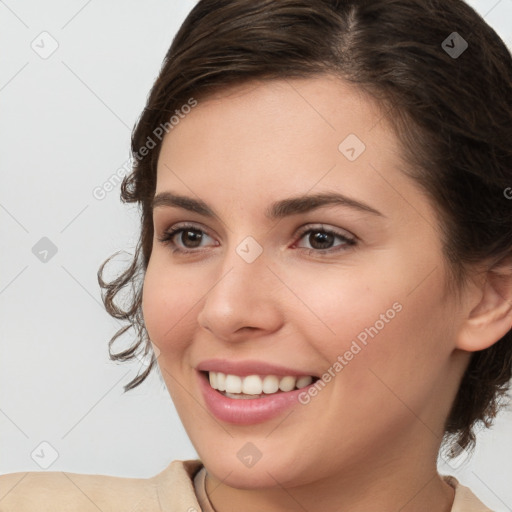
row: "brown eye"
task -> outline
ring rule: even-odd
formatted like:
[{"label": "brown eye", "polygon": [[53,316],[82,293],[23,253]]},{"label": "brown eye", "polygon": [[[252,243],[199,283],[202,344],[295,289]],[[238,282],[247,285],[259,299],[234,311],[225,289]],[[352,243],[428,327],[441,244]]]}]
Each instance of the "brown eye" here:
[{"label": "brown eye", "polygon": [[317,231],[315,232],[309,232],[308,240],[313,249],[327,249],[331,247],[336,237],[331,233]]},{"label": "brown eye", "polygon": [[[299,242],[296,247],[302,248],[312,253],[319,252],[321,255],[322,251],[329,252],[333,252],[347,249],[348,247],[356,244],[356,238],[348,236],[347,234],[337,232],[333,230],[320,227],[315,228],[310,228],[302,232],[299,240],[305,240],[306,244]],[[336,243],[336,240],[340,240],[342,243]]]},{"label": "brown eye", "polygon": [[[184,246],[188,248],[194,248],[198,247],[201,243],[203,236],[201,231],[197,229],[183,229],[180,234],[176,233],[174,236],[180,239]],[[176,236],[179,234],[181,236]]]},{"label": "brown eye", "polygon": [[[212,238],[205,231],[194,226],[185,226],[187,225],[168,230],[158,240],[165,245],[170,245],[173,252],[181,253],[198,252],[193,249],[201,249],[207,247],[205,241]],[[210,245],[219,245],[215,243]]]}]

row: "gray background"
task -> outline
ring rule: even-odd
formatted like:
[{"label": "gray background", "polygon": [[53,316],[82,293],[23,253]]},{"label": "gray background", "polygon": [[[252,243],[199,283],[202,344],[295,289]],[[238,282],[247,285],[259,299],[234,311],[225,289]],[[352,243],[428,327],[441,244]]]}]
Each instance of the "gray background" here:
[{"label": "gray background", "polygon": [[[118,186],[99,201],[92,193],[125,165],[129,157],[129,136],[174,35],[195,1],[53,1],[47,2],[0,0],[0,108],[2,180],[0,200],[0,472],[58,470],[148,478],[163,469],[171,460],[197,457],[158,375],[125,395],[121,387],[143,367],[144,362],[117,364],[108,360],[107,343],[119,325],[104,312],[96,279],[96,271],[103,260],[117,250],[132,250],[138,237],[137,208],[120,204]],[[453,474],[497,511],[512,511],[512,411],[503,412],[492,430],[479,433],[475,456],[449,466],[440,458],[440,472]],[[472,4],[512,48],[512,0],[472,0]],[[44,238],[48,238],[57,249],[55,255]]]}]

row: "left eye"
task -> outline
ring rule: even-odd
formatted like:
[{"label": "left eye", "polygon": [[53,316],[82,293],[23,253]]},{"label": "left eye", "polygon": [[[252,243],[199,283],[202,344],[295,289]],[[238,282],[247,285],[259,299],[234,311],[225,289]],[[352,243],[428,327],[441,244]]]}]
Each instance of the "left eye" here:
[{"label": "left eye", "polygon": [[[309,242],[310,247],[305,247],[302,245],[297,244],[297,247],[308,249],[310,251],[343,250],[347,246],[351,246],[356,244],[355,238],[332,230],[321,227],[318,228],[309,228],[301,234],[300,239],[304,239]],[[342,240],[342,243],[337,245],[333,245],[336,239]]]}]

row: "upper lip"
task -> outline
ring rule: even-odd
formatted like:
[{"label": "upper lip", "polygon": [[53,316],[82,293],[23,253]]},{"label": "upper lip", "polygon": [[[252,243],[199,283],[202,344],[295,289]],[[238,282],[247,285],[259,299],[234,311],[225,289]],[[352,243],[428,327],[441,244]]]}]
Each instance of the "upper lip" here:
[{"label": "upper lip", "polygon": [[237,361],[222,359],[209,359],[199,363],[196,368],[199,371],[209,371],[218,372],[240,376],[257,375],[295,376],[315,376],[314,374],[295,369],[289,368],[279,365],[253,360]]}]

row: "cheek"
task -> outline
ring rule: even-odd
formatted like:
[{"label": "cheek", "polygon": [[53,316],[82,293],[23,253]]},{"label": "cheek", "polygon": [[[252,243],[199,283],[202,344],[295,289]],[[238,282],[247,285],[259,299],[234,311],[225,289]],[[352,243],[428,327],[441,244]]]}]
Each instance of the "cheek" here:
[{"label": "cheek", "polygon": [[398,287],[377,279],[370,273],[365,274],[364,269],[356,271],[352,268],[342,269],[334,267],[326,272],[301,272],[295,276],[289,275],[288,280],[295,283],[294,293],[300,299],[300,303],[290,299],[295,305],[294,318],[302,323],[302,329],[308,339],[314,340],[318,347],[327,353],[334,355],[349,349],[353,340],[358,340],[361,345],[375,332],[374,325],[380,333],[399,318],[402,309]]},{"label": "cheek", "polygon": [[380,267],[378,273],[373,269],[365,271],[361,268],[356,272],[334,268],[322,276],[304,277],[308,273],[303,273],[300,279],[294,281],[299,284],[294,291],[304,304],[296,304],[295,319],[301,322],[300,330],[330,367],[342,356],[347,362],[343,370],[353,374],[353,385],[364,385],[364,380],[368,378],[368,368],[379,368],[384,366],[396,375],[420,367],[422,371],[439,365],[449,356],[450,348],[447,342],[447,315],[442,293],[443,287],[441,272],[433,274],[426,285],[414,288],[419,279],[414,269],[404,270],[397,275]]},{"label": "cheek", "polygon": [[169,352],[177,352],[183,349],[190,340],[188,335],[197,312],[194,307],[200,296],[197,291],[187,280],[183,273],[178,270],[174,272],[164,271],[165,265],[160,265],[158,259],[150,260],[145,276],[143,290],[142,306],[145,324],[150,338],[160,349],[163,355]]}]

